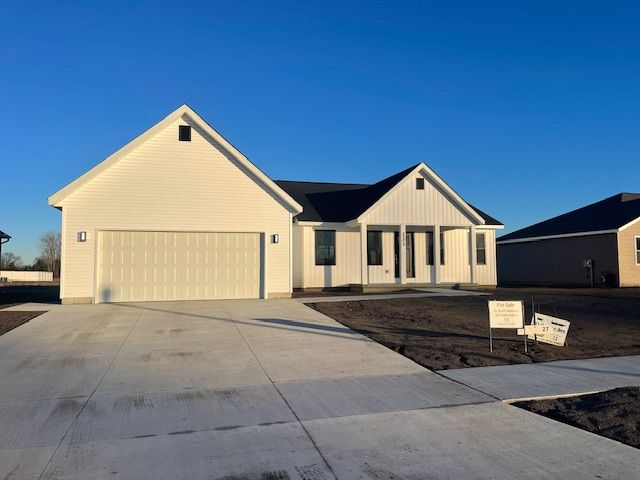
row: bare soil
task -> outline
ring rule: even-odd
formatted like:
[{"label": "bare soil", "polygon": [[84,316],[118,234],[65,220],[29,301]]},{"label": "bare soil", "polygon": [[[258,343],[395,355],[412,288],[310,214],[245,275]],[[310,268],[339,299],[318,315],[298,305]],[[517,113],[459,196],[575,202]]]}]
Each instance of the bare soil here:
[{"label": "bare soil", "polygon": [[[312,304],[313,308],[430,369],[444,369],[552,361],[559,360],[640,354],[640,289],[546,289],[498,288],[490,290],[491,296],[440,297],[324,303]],[[525,300],[526,318],[530,318],[532,297],[537,311],[571,321],[566,345],[562,347],[530,342],[528,354],[524,353],[523,338],[515,336],[515,330],[494,330],[494,352],[489,352],[488,310],[487,303],[488,299],[511,300]]]},{"label": "bare soil", "polygon": [[12,311],[4,311],[0,311],[0,336],[15,328],[44,313],[44,311],[30,311],[26,312]]},{"label": "bare soil", "polygon": [[640,448],[640,387],[625,387],[599,393],[567,398],[519,402],[514,405],[530,411],[553,419],[629,445],[636,448]]}]

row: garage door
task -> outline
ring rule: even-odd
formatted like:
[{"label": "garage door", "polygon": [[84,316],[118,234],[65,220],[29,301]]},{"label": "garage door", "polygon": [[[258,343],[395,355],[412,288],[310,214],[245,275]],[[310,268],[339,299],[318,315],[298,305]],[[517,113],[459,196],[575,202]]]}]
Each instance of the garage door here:
[{"label": "garage door", "polygon": [[261,247],[260,234],[256,233],[103,231],[99,236],[98,271],[98,302],[105,302],[255,298],[260,297],[261,273]]}]

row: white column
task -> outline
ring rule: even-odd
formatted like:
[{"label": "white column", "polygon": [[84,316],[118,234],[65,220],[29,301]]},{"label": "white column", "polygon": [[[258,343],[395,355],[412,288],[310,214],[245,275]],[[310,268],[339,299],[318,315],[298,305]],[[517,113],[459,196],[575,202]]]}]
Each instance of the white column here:
[{"label": "white column", "polygon": [[368,284],[368,269],[367,246],[367,224],[360,224],[360,243],[361,255],[360,254],[361,261],[361,283],[363,286]]},{"label": "white column", "polygon": [[440,225],[434,225],[434,243],[433,241],[434,249],[434,276],[433,283],[437,284],[440,283],[441,278],[440,257]]},{"label": "white column", "polygon": [[406,268],[406,224],[401,224],[399,227],[399,238],[400,242],[399,251],[399,259],[400,279],[400,283],[404,285],[407,283]]},{"label": "white column", "polygon": [[472,225],[469,229],[469,239],[470,253],[469,251],[470,259],[470,283],[477,283],[477,261],[476,238],[476,226]]}]

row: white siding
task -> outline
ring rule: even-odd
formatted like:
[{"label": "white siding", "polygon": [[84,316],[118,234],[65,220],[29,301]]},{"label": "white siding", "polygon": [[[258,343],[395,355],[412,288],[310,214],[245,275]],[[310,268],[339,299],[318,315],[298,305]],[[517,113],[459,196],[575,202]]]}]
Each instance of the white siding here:
[{"label": "white siding", "polygon": [[[445,244],[445,264],[440,267],[441,276],[440,283],[469,283],[471,279],[470,276],[470,264],[469,229],[443,229]],[[439,255],[439,251],[434,254]]]},{"label": "white siding", "polygon": [[472,220],[453,201],[450,197],[440,190],[429,178],[425,177],[425,190],[416,190],[416,180],[421,174],[408,177],[361,220],[366,224],[373,225],[397,224],[404,223],[408,225],[444,225],[455,226],[472,225]]},{"label": "white siding", "polygon": [[[303,284],[299,285],[305,288],[336,287],[361,283],[360,258],[360,230],[348,228],[342,224],[326,224],[321,226],[298,226],[301,236],[301,241],[303,256],[301,266],[301,274],[303,278]],[[336,266],[315,265],[315,230],[336,230]]]},{"label": "white siding", "polygon": [[[184,117],[163,130],[63,200],[63,282],[61,288],[61,297],[95,297],[96,238],[99,230],[136,230],[220,232],[253,232],[264,233],[268,239],[271,233],[278,233],[281,238],[278,244],[267,243],[266,285],[268,294],[290,292],[290,215],[288,209],[267,189],[257,182],[220,146],[193,124],[191,142],[178,142],[178,125],[189,123]],[[87,241],[81,244],[75,240],[78,231],[87,231]]]},{"label": "white siding", "polygon": [[9,281],[24,282],[53,282],[53,272],[39,271],[20,271],[2,270],[0,273],[0,278],[5,278]]},{"label": "white siding", "polygon": [[480,285],[497,285],[497,279],[496,242],[496,231],[492,229],[477,229],[477,233],[485,233],[486,251],[486,265],[477,265],[477,283]]},{"label": "white siding", "polygon": [[[394,231],[383,231],[383,250],[382,254],[383,258],[383,265],[368,265],[368,284],[396,283],[395,274],[395,260]],[[372,227],[368,230],[375,230],[377,229]]]}]

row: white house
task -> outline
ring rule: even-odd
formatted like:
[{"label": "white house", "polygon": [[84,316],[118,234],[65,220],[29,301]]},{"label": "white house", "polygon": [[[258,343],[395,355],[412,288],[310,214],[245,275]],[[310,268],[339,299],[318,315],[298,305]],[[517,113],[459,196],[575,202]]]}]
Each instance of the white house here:
[{"label": "white house", "polygon": [[64,303],[79,303],[230,298],[274,298],[290,296],[294,288],[352,287],[356,289],[413,284],[473,284],[496,285],[495,230],[503,225],[467,203],[422,162],[373,185],[327,184],[271,180],[186,104],[48,199],[50,205],[62,210],[62,243],[61,298]]}]

